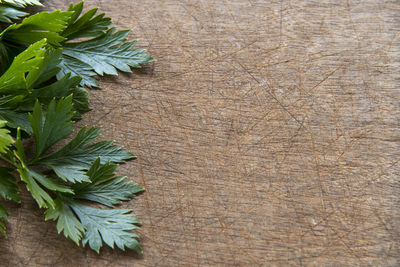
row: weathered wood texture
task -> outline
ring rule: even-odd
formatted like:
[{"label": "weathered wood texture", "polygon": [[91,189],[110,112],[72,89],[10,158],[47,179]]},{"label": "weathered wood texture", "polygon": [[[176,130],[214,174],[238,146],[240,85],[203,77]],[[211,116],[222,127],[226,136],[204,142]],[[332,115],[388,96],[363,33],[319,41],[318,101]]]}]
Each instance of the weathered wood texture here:
[{"label": "weathered wood texture", "polygon": [[[143,256],[104,249],[99,256],[89,250],[76,247],[72,242],[57,234],[54,222],[44,222],[44,215],[25,193],[22,205],[10,205],[9,239],[0,243],[0,266],[210,266],[214,265],[261,266],[400,266],[400,180],[399,176],[400,136],[399,128],[400,108],[399,27],[400,5],[399,1],[337,1],[305,0],[301,1],[227,0],[102,1],[86,0],[87,7],[98,7],[112,17],[117,28],[131,28],[139,46],[146,48],[158,61],[131,75],[102,79],[102,91],[91,91],[91,103],[94,109],[78,125],[104,124],[103,137],[113,139],[138,155],[138,159],[121,167],[121,172],[148,189],[145,194],[124,205],[134,210],[144,224],[140,231],[144,252]],[[65,8],[69,2],[64,0],[47,0],[48,9]]]}]

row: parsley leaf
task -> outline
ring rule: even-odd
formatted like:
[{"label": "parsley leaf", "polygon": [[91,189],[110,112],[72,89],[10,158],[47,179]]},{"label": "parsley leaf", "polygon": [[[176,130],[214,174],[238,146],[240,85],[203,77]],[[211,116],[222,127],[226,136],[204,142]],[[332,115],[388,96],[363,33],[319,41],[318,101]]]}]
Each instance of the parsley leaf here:
[{"label": "parsley leaf", "polygon": [[22,181],[26,182],[26,187],[41,208],[56,207],[52,197],[49,194],[44,188],[49,189],[47,190],[53,191],[73,193],[73,191],[68,187],[57,181],[57,180],[34,171],[30,169],[26,167],[19,168],[18,171],[20,175]]},{"label": "parsley leaf", "polygon": [[53,98],[57,98],[66,97],[72,94],[72,101],[75,110],[85,111],[89,110],[88,95],[85,89],[79,87],[80,77],[73,77],[69,74],[57,80],[51,81],[56,74],[61,70],[58,65],[61,60],[61,50],[48,47],[45,39],[33,44],[15,58],[13,62],[6,72],[0,78],[0,94],[6,94],[8,95],[0,98],[0,119],[8,121],[8,126],[15,128],[19,127],[29,134],[32,131],[27,112],[32,111],[36,100],[43,104],[48,105]]},{"label": "parsley leaf", "polygon": [[18,128],[19,127],[29,134],[32,130],[29,122],[29,118],[27,113],[17,112],[12,109],[9,108],[0,104],[0,119],[7,121],[7,126],[14,128]]},{"label": "parsley leaf", "polygon": [[7,41],[19,44],[28,45],[32,44],[44,38],[47,38],[48,42],[53,45],[59,46],[62,41],[66,40],[65,38],[59,35],[67,27],[69,19],[70,19],[72,12],[67,12],[56,11],[52,12],[42,12],[31,16],[26,18],[19,24],[14,24],[5,29],[0,35],[0,39],[7,39]]},{"label": "parsley leaf", "polygon": [[31,94],[28,100],[32,100],[37,99],[42,103],[47,105],[55,98],[66,97],[72,94],[72,103],[77,111],[78,110],[86,111],[90,110],[88,100],[88,94],[86,90],[78,85],[81,79],[76,76],[72,77],[68,73],[67,75],[51,84],[40,88],[32,90]]},{"label": "parsley leaf", "polygon": [[21,11],[15,8],[21,8],[25,7],[29,5],[33,5],[42,6],[42,5],[39,1],[35,0],[0,0],[0,21],[3,22],[8,23],[12,23],[12,20],[18,19],[24,16],[28,15],[28,13]]},{"label": "parsley leaf", "polygon": [[61,66],[63,67],[62,73],[64,74],[74,67],[78,67],[75,71],[75,73],[83,77],[81,85],[92,86],[97,86],[97,83],[92,79],[93,71],[100,75],[108,74],[112,75],[116,75],[118,70],[125,72],[131,72],[130,66],[131,67],[139,68],[141,64],[152,62],[153,58],[144,53],[144,49],[133,49],[136,42],[126,42],[126,38],[130,31],[116,31],[112,28],[103,35],[91,40],[75,43],[67,43],[63,45],[63,52],[64,58]]},{"label": "parsley leaf", "polygon": [[15,94],[20,93],[21,90],[25,91],[31,87],[38,77],[45,57],[46,51],[45,52],[46,38],[40,41],[33,44],[15,58],[13,62],[6,72],[0,77],[0,94]]},{"label": "parsley leaf", "polygon": [[71,120],[73,116],[72,105],[72,97],[68,97],[64,99],[60,99],[57,103],[55,100],[51,101],[46,112],[44,112],[39,102],[36,102],[32,115],[29,116],[36,142],[36,149],[35,158],[37,158],[45,152],[53,145],[70,134],[72,133],[72,126],[73,124]]},{"label": "parsley leaf", "polygon": [[0,4],[0,21],[3,22],[8,23],[12,23],[12,20],[16,20],[28,15],[28,13],[21,11],[13,7],[8,6]]},{"label": "parsley leaf", "polygon": [[77,59],[70,57],[66,55],[63,55],[63,59],[60,63],[60,65],[61,71],[57,74],[57,78],[59,79],[63,77],[69,73],[74,76],[81,77],[81,86],[94,87],[99,87],[98,81],[93,77],[97,75],[94,71],[93,71],[91,66],[88,64]]},{"label": "parsley leaf", "polygon": [[45,213],[46,215],[46,220],[57,220],[57,229],[58,233],[64,232],[65,237],[72,239],[78,246],[80,241],[85,230],[85,228],[75,216],[69,204],[65,199],[58,198],[54,201],[55,207],[53,208],[47,209]]},{"label": "parsley leaf", "polygon": [[3,167],[0,167],[0,196],[5,199],[8,200],[12,200],[16,202],[20,202],[20,199],[18,193],[18,187],[16,183],[16,178],[11,174],[10,173],[11,169]]},{"label": "parsley leaf", "polygon": [[21,8],[25,7],[29,5],[36,5],[40,6],[42,5],[39,1],[33,0],[1,0],[0,3],[0,22],[8,23],[12,23],[12,20],[16,20],[28,15],[28,13],[19,10],[16,8]]},{"label": "parsley leaf", "polygon": [[63,46],[63,54],[74,58],[83,62],[85,62],[91,66],[97,74],[101,75],[106,74],[117,75],[117,69],[126,72],[131,72],[130,67],[139,67],[140,64],[150,62],[152,58],[144,53],[143,49],[132,49],[136,42],[131,42],[123,43],[130,31],[122,31],[114,32],[114,29],[110,29],[105,35],[92,40],[78,43],[68,43]]},{"label": "parsley leaf", "polygon": [[118,165],[108,162],[102,165],[99,158],[92,165],[90,169],[87,173],[90,179],[90,183],[82,183],[73,185],[73,189],[75,193],[75,197],[81,199],[92,201],[111,207],[124,201],[131,199],[136,194],[143,191],[144,189],[132,183],[125,179],[127,177],[116,177],[113,175]]},{"label": "parsley leaf", "polygon": [[94,250],[99,253],[100,248],[102,247],[103,241],[113,249],[115,244],[121,249],[129,248],[139,252],[141,251],[141,246],[137,240],[138,236],[130,231],[138,228],[140,221],[134,216],[128,213],[132,212],[127,209],[101,209],[88,206],[66,196],[62,196],[55,200],[56,207],[47,209],[46,214],[46,219],[50,219],[57,220],[57,228],[59,232],[63,231],[65,236],[71,238],[76,244],[80,240],[83,233],[82,245],[88,244]]},{"label": "parsley leaf", "polygon": [[39,207],[47,207],[49,206],[54,207],[54,203],[53,200],[49,194],[39,186],[35,179],[31,174],[30,172],[23,168],[19,168],[18,171],[20,175],[22,181],[26,182],[26,187],[36,201],[38,203]]},{"label": "parsley leaf", "polygon": [[82,11],[84,2],[82,1],[76,5],[70,4],[68,11],[72,11],[73,13],[70,19],[68,26],[61,35],[70,40],[81,38],[92,37],[97,37],[103,34],[108,28],[111,23],[111,18],[105,17],[104,18],[105,14],[103,13],[96,15],[98,9],[96,8],[90,10],[81,16]]},{"label": "parsley leaf", "polygon": [[8,147],[14,142],[13,138],[10,136],[10,132],[9,130],[2,128],[6,125],[7,121],[0,120],[0,153],[5,153],[7,148]]},{"label": "parsley leaf", "polygon": [[71,187],[75,194],[58,194],[58,198],[54,201],[55,207],[49,207],[46,212],[46,219],[57,220],[57,228],[59,233],[63,231],[65,236],[71,238],[76,244],[83,236],[82,243],[84,245],[88,244],[92,249],[98,252],[102,244],[102,240],[109,246],[113,248],[115,243],[122,251],[127,247],[141,252],[141,248],[137,240],[138,236],[128,231],[135,229],[140,222],[133,216],[129,214],[132,211],[124,209],[111,209],[113,210],[95,208],[82,204],[78,200],[83,200],[96,202],[111,207],[123,200],[128,200],[144,189],[126,180],[125,177],[117,177],[114,175],[117,165],[109,162],[102,164],[99,157],[92,165],[87,174],[90,179],[88,182],[73,184]]},{"label": "parsley leaf", "polygon": [[76,182],[89,181],[89,177],[87,176],[86,172],[95,160],[100,157],[101,162],[109,162],[119,163],[135,157],[135,156],[121,148],[122,147],[112,145],[113,141],[103,141],[92,144],[91,143],[98,138],[100,127],[91,128],[87,130],[84,126],[69,143],[59,150],[35,163],[45,165],[51,168],[63,179],[72,182]]},{"label": "parsley leaf", "polygon": [[37,0],[1,0],[0,3],[1,4],[6,4],[21,8],[22,7],[24,7],[28,5],[33,5],[42,6],[42,4]]},{"label": "parsley leaf", "polygon": [[87,176],[86,172],[97,158],[100,158],[101,162],[110,162],[119,163],[129,159],[134,158],[134,155],[122,149],[121,147],[112,145],[113,141],[103,141],[96,143],[90,144],[98,138],[100,129],[99,127],[91,128],[87,130],[84,126],[70,142],[56,152],[46,156],[43,155],[49,148],[60,140],[72,133],[72,120],[73,113],[71,96],[69,97],[60,99],[59,101],[53,100],[49,105],[47,111],[43,111],[41,105],[37,102],[33,112],[30,116],[30,120],[36,142],[36,151],[35,156],[31,163],[37,165],[44,165],[54,170],[57,175],[65,181],[76,182],[89,181],[89,177]]},{"label": "parsley leaf", "polygon": [[72,202],[71,208],[72,208],[79,218],[81,222],[87,229],[82,241],[83,245],[89,244],[92,249],[98,252],[102,244],[102,240],[113,249],[115,243],[119,249],[123,250],[127,247],[136,251],[140,252],[141,248],[137,240],[138,236],[130,231],[138,228],[137,224],[141,222],[135,217],[129,214],[131,211],[127,209],[113,209],[109,210],[90,207],[77,202]]}]

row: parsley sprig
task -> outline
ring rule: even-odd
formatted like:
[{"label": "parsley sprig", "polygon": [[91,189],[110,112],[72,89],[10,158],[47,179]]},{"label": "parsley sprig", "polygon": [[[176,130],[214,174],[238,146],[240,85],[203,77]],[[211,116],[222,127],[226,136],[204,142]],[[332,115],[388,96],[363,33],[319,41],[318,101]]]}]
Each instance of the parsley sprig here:
[{"label": "parsley sprig", "polygon": [[[110,27],[111,19],[93,9],[83,13],[83,2],[71,5],[67,11],[41,12],[30,16],[20,9],[30,5],[42,5],[36,0],[0,0],[0,22],[11,23],[25,17],[22,21],[7,26],[0,33],[0,158],[3,163],[0,167],[0,198],[20,203],[18,181],[22,182],[40,207],[45,209],[45,220],[57,220],[57,230],[78,245],[86,245],[98,252],[104,243],[113,248],[141,250],[137,235],[131,231],[138,228],[140,222],[129,210],[115,208],[122,201],[128,201],[144,189],[123,177],[114,175],[118,164],[134,158],[134,155],[109,141],[98,141],[100,127],[84,127],[74,134],[73,123],[89,110],[87,87],[99,87],[95,75],[117,75],[117,71],[130,72],[132,67],[136,68],[145,63],[152,62],[153,58],[144,53],[144,49],[134,49],[135,42],[127,41],[128,31],[117,31]],[[7,210],[0,203],[0,233],[6,237]],[[24,140],[28,138],[34,139],[35,149],[33,154]],[[64,146],[57,145],[61,140],[70,139]]]}]

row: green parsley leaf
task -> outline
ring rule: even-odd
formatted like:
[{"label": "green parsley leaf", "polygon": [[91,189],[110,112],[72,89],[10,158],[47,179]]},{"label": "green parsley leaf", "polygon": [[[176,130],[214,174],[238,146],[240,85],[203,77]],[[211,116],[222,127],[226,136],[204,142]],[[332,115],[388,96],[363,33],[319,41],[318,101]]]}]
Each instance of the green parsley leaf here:
[{"label": "green parsley leaf", "polygon": [[[41,104],[49,105],[54,98],[58,99],[72,95],[72,102],[75,106],[75,110],[85,111],[89,110],[88,95],[85,89],[78,87],[81,79],[75,76],[73,78],[69,73],[57,81],[53,77],[61,70],[58,66],[61,60],[61,50],[48,47],[45,39],[35,43],[16,57],[11,65],[8,69],[0,78],[0,92],[6,96],[0,97],[0,119],[8,121],[8,126],[14,128],[19,127],[27,133],[33,132],[29,121],[28,112],[32,111],[35,103],[38,100]],[[80,118],[76,114],[75,117]]]},{"label": "green parsley leaf", "polygon": [[[16,164],[17,170],[20,175],[21,179],[26,185],[26,187],[41,208],[43,207],[47,208],[50,207],[54,208],[55,204],[52,197],[48,193],[45,189],[55,192],[61,192],[66,193],[73,194],[73,191],[66,185],[53,178],[30,169],[25,161],[26,156],[23,148],[21,140],[20,132],[18,129],[16,144],[17,150],[13,152],[16,155],[19,162],[20,163]],[[62,99],[58,102],[62,103]]]},{"label": "green parsley leaf", "polygon": [[61,61],[62,52],[61,49],[55,49],[49,46],[47,42],[44,46],[45,52],[42,63],[39,67],[38,74],[37,73],[36,78],[32,83],[32,88],[38,88],[39,86],[53,78],[60,70],[58,66]]},{"label": "green parsley leaf", "polygon": [[13,139],[10,135],[10,131],[7,129],[2,128],[7,124],[7,121],[0,120],[0,153],[5,153],[7,148],[15,141]]},{"label": "green parsley leaf", "polygon": [[37,0],[1,0],[0,3],[1,4],[6,4],[21,8],[21,7],[25,7],[29,5],[33,5],[42,6],[42,4]]},{"label": "green parsley leaf", "polygon": [[25,48],[22,48],[16,45],[12,44],[2,41],[0,41],[0,75],[1,75],[8,69],[12,62],[15,57],[19,54],[24,51]]},{"label": "green parsley leaf", "polygon": [[43,65],[46,54],[45,48],[46,44],[46,40],[44,39],[30,46],[23,52],[14,58],[13,62],[4,74],[0,78],[0,94],[4,96],[0,98],[0,119],[8,121],[7,125],[14,128],[20,127],[26,132],[30,133],[31,129],[27,112],[21,112],[18,110],[22,108],[21,102],[24,98],[23,94],[27,94],[32,85],[34,84],[37,79]]},{"label": "green parsley leaf", "polygon": [[50,208],[46,210],[45,214],[46,216],[46,220],[57,220],[57,229],[58,233],[64,232],[65,237],[72,239],[78,246],[80,241],[85,230],[85,228],[76,217],[70,207],[69,203],[65,199],[57,198],[54,202],[55,206],[54,208]]},{"label": "green parsley leaf", "polygon": [[[68,67],[61,72],[63,73],[67,72],[73,67],[68,65],[81,66],[76,72],[83,77],[81,85],[91,86],[96,85],[90,72],[92,70],[101,75],[105,74],[116,75],[118,70],[125,72],[131,72],[130,66],[131,67],[139,68],[141,64],[152,62],[153,58],[144,53],[145,49],[133,49],[136,42],[125,42],[129,31],[116,31],[113,29],[109,29],[105,35],[90,40],[77,43],[67,43],[63,45],[63,52],[64,58],[61,67],[63,68]],[[84,69],[86,73],[81,73],[79,69]],[[85,79],[89,80],[89,84],[85,84]]]},{"label": "green parsley leaf", "polygon": [[8,6],[0,4],[0,21],[6,23],[12,23],[12,20],[16,20],[28,15],[28,13],[21,11],[13,7]]},{"label": "green parsley leaf", "polygon": [[3,120],[7,121],[7,126],[8,126],[12,128],[17,128],[19,127],[28,133],[31,133],[32,131],[29,120],[29,118],[27,113],[17,112],[13,110],[6,107],[2,107],[0,104],[0,119]]},{"label": "green parsley leaf", "polygon": [[131,211],[127,209],[115,209],[107,210],[90,207],[77,202],[72,202],[71,207],[81,222],[87,228],[82,242],[84,246],[88,243],[91,248],[97,252],[98,252],[102,245],[102,239],[109,246],[114,249],[114,244],[123,251],[126,247],[139,252],[142,250],[137,240],[138,236],[130,231],[138,228],[137,225],[141,223],[137,218],[129,214]]},{"label": "green parsley leaf", "polygon": [[140,221],[134,216],[128,213],[132,212],[127,209],[101,209],[88,206],[77,201],[70,197],[61,196],[55,200],[56,206],[52,208],[47,209],[46,214],[46,219],[57,220],[57,228],[59,232],[63,231],[65,236],[71,238],[74,242],[78,244],[83,235],[82,243],[84,246],[88,243],[90,247],[98,253],[104,242],[113,249],[115,245],[123,250],[127,247],[136,251],[141,252],[141,247],[137,240],[138,236],[130,231],[138,228]]},{"label": "green parsley leaf", "polygon": [[87,183],[82,183],[73,185],[73,189],[75,193],[75,198],[93,201],[111,207],[124,201],[131,199],[136,194],[144,190],[144,189],[136,185],[125,179],[127,177],[116,177],[113,175],[118,165],[108,162],[104,164],[100,164],[100,159],[97,159],[92,165],[90,169],[87,173],[91,182]]},{"label": "green parsley leaf", "polygon": [[97,37],[105,33],[111,23],[111,19],[103,16],[106,15],[103,13],[96,15],[98,9],[96,8],[90,10],[81,16],[82,11],[84,2],[82,1],[75,5],[71,4],[68,10],[73,12],[68,26],[61,35],[70,40],[81,38],[93,37]]},{"label": "green parsley leaf", "polygon": [[17,20],[23,17],[28,15],[29,13],[24,12],[17,9],[18,8],[22,8],[27,6],[28,5],[37,5],[41,6],[42,5],[39,1],[33,0],[1,0],[0,3],[0,22],[8,23],[12,23],[12,20]]},{"label": "green parsley leaf", "polygon": [[87,91],[83,88],[79,86],[80,81],[81,81],[80,77],[76,76],[71,77],[69,73],[59,80],[49,85],[36,89],[32,90],[30,96],[24,99],[26,101],[25,105],[33,102],[37,99],[41,103],[47,105],[55,98],[68,97],[66,96],[72,95],[72,102],[74,110],[85,111],[90,110],[89,105],[88,99],[88,95]]},{"label": "green parsley leaf", "polygon": [[69,73],[70,73],[74,76],[81,77],[81,86],[94,87],[99,87],[98,81],[93,77],[97,75],[96,73],[95,73],[90,65],[72,57],[66,56],[68,55],[63,55],[63,58],[59,66],[61,70],[57,75],[57,79],[60,79]]},{"label": "green parsley leaf", "polygon": [[[6,98],[0,99],[0,118],[2,118],[2,114],[6,112],[4,119],[9,121],[9,126],[16,120],[24,123],[20,125],[14,123],[12,127],[16,127],[21,126],[25,130],[29,129],[26,124],[27,114],[14,114],[12,110],[28,111],[32,111],[36,100],[44,104],[48,105],[53,98],[57,98],[66,97],[72,94],[73,96],[72,102],[77,110],[85,111],[89,110],[88,95],[85,89],[79,88],[80,78],[76,76],[72,77],[68,74],[49,84],[49,81],[61,70],[58,66],[61,60],[61,49],[54,49],[46,47],[45,39],[34,44],[14,59],[13,63],[4,75],[0,78],[0,82],[4,80],[3,87],[0,91],[11,94],[19,93],[19,98]],[[37,55],[33,59],[28,57],[33,54]],[[16,115],[17,119],[13,119]],[[6,114],[10,111],[12,113]]]},{"label": "green parsley leaf", "polygon": [[55,205],[51,196],[41,187],[39,185],[35,179],[35,176],[32,175],[36,173],[31,173],[28,169],[24,168],[20,168],[19,167],[18,172],[20,175],[22,181],[26,183],[26,187],[38,204],[40,208],[45,207],[54,207]]},{"label": "green parsley leaf", "polygon": [[72,96],[60,99],[59,101],[54,100],[50,102],[47,111],[44,111],[38,101],[36,103],[32,115],[29,116],[36,142],[36,147],[35,158],[39,157],[53,145],[70,134],[72,133],[72,127],[73,123],[71,120],[74,114],[72,106]]},{"label": "green parsley leaf", "polygon": [[98,138],[100,128],[96,127],[86,131],[86,127],[83,127],[69,143],[59,150],[34,163],[38,164],[42,164],[51,168],[56,172],[58,176],[65,180],[72,182],[90,181],[86,172],[97,158],[100,158],[101,162],[109,162],[120,163],[135,157],[134,155],[124,150],[119,146],[112,145],[113,141],[103,141],[92,144],[91,143]]},{"label": "green parsley leaf", "polygon": [[43,64],[46,52],[45,50],[46,42],[46,38],[40,41],[33,44],[15,58],[13,62],[6,72],[0,77],[0,94],[14,94],[21,93],[21,90],[24,91],[31,87],[38,77],[38,76],[41,71],[41,67]]},{"label": "green parsley leaf", "polygon": [[53,45],[59,46],[62,41],[67,40],[59,34],[66,29],[69,20],[71,16],[72,12],[65,12],[55,11],[50,13],[46,12],[41,12],[37,14],[30,16],[26,18],[19,24],[14,24],[5,29],[0,35],[0,39],[5,39],[9,42],[26,45],[32,44],[44,38],[47,38],[48,42]]},{"label": "green parsley leaf", "polygon": [[79,199],[96,202],[111,207],[123,200],[128,200],[144,189],[128,181],[123,177],[115,177],[114,173],[118,165],[108,162],[102,165],[99,157],[92,165],[87,174],[90,178],[89,182],[73,184],[72,188],[75,193],[74,195],[60,193],[55,201],[55,207],[49,207],[46,212],[46,219],[57,220],[57,227],[59,234],[62,230],[65,236],[71,238],[77,245],[82,238],[82,245],[89,243],[89,246],[98,253],[104,241],[109,246],[113,248],[115,243],[118,247],[123,250],[127,247],[140,252],[141,248],[137,240],[138,236],[128,231],[138,228],[139,221],[133,216],[129,214],[132,211],[124,209],[111,209],[113,210],[94,208],[83,204],[78,201]]},{"label": "green parsley leaf", "polygon": [[[70,77],[70,74],[68,74],[56,82],[49,85],[36,89],[32,90],[31,95],[31,99],[38,99],[42,103],[47,105],[55,98],[66,97],[73,94],[77,89],[75,89],[79,86],[80,80],[78,76]],[[72,101],[74,104],[74,96]],[[75,93],[79,95],[80,93],[77,92]],[[88,106],[88,103],[83,104]],[[81,97],[79,96],[79,101]]]},{"label": "green parsley leaf", "polygon": [[[75,86],[71,92],[73,96],[73,104],[75,109],[77,110],[84,111],[88,111],[92,109],[89,106],[89,96],[87,90],[82,87],[78,86]],[[71,79],[76,78],[76,76],[72,77],[71,78]]]},{"label": "green parsley leaf", "polygon": [[57,192],[61,192],[73,194],[73,191],[67,186],[57,181],[57,180],[34,171],[25,166],[18,168],[19,173],[22,181],[26,182],[26,187],[31,193],[33,197],[41,208],[47,208],[51,207],[54,208],[55,204],[52,197],[43,189],[43,187],[51,191]]},{"label": "green parsley leaf", "polygon": [[10,173],[11,169],[3,167],[0,167],[0,196],[5,199],[8,200],[12,200],[16,202],[20,202],[20,199],[18,193],[19,189],[16,183],[16,178],[11,174]]}]

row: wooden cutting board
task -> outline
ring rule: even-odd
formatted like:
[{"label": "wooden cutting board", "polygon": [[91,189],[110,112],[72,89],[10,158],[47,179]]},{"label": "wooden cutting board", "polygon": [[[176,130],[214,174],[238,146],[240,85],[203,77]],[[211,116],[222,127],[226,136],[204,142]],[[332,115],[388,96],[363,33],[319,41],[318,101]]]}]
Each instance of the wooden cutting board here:
[{"label": "wooden cutting board", "polygon": [[[99,255],[87,249],[78,248],[70,241],[58,235],[53,222],[44,222],[43,213],[24,191],[22,205],[10,205],[9,239],[0,241],[0,266],[326,266],[400,266],[400,180],[399,176],[400,136],[399,128],[400,108],[399,27],[400,3],[396,1],[370,0],[356,1],[314,0],[292,1],[239,0],[179,1],[168,0],[122,1],[86,0],[86,8],[98,7],[112,17],[116,27],[133,29],[132,35],[157,61],[130,75],[102,79],[102,90],[90,90],[92,109],[78,125],[103,125],[103,138],[112,139],[138,155],[138,159],[122,166],[119,172],[148,189],[145,193],[123,206],[134,210],[144,224],[139,233],[144,249],[143,255],[103,249]],[[47,0],[47,9],[66,9],[69,0]]]}]

